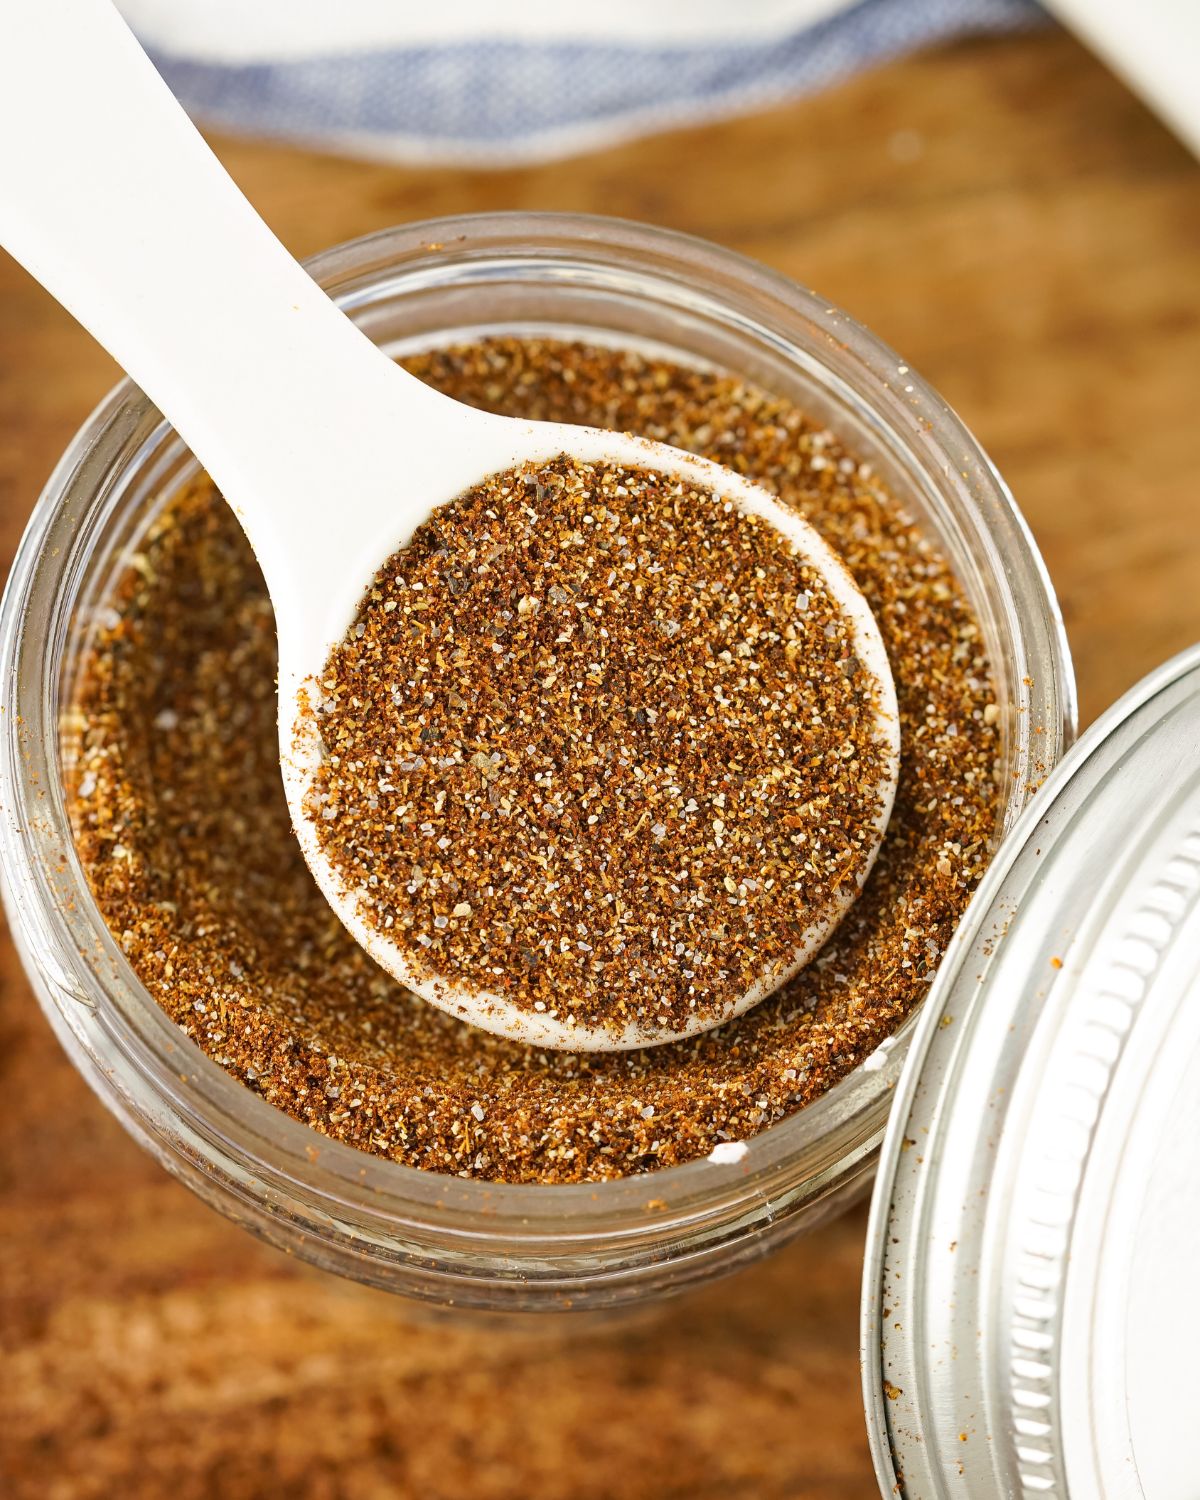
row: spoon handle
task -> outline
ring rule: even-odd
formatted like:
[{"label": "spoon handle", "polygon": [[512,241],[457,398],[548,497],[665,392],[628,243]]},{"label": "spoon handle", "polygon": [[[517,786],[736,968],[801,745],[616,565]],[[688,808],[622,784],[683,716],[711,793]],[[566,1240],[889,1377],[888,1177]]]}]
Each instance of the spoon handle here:
[{"label": "spoon handle", "polygon": [[[434,477],[446,443],[462,443],[464,410],[397,369],[330,301],[266,227],[197,132],[109,0],[29,0],[10,9],[0,52],[0,241],[123,365],[176,427],[239,514],[262,565],[278,613],[304,607],[342,561],[330,533],[353,534],[363,507],[405,505],[397,490],[397,452],[404,454],[413,493],[421,490],[423,461]],[[370,574],[359,565],[351,580],[356,591]]]}]

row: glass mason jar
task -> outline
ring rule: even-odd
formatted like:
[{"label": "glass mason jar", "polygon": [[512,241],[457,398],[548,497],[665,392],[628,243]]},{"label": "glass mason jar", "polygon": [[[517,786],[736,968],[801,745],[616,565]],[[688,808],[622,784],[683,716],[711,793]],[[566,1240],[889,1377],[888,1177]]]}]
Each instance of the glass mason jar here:
[{"label": "glass mason jar", "polygon": [[[74,854],[62,789],[59,718],[91,619],[123,558],[195,462],[157,412],[128,381],[111,393],[68,448],[39,501],[12,570],[0,617],[0,796],[0,849],[13,934],[40,1002],[73,1062],[132,1134],[206,1201],[262,1236],[324,1268],[438,1303],[497,1310],[608,1307],[661,1294],[743,1265],[842,1205],[869,1180],[912,1024],[814,1104],[757,1136],[737,1164],[702,1161],[621,1180],[577,1186],[497,1185],[411,1169],[321,1137],[240,1086],[181,1033],[141,985],[102,921]],[[1073,677],[1055,598],[1028,532],[988,458],[943,401],[888,349],[843,313],[779,275],[714,245],[628,222],[575,216],[500,214],[405,225],[326,252],[309,265],[314,276],[373,339],[394,354],[500,329],[657,346],[681,361],[719,366],[798,404],[829,424],[883,474],[900,500],[951,560],[985,631],[1001,708],[1004,829],[1069,743],[1074,723]]]}]

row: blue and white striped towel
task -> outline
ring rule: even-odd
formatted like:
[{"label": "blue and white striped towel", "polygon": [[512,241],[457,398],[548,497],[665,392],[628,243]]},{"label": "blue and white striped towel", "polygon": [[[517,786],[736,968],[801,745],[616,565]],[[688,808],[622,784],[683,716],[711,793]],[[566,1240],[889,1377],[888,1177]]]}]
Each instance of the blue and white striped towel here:
[{"label": "blue and white striped towel", "polygon": [[836,81],[865,66],[955,34],[1004,30],[1031,24],[1043,14],[1033,0],[588,0],[447,0],[422,8],[389,0],[119,0],[122,9],[181,101],[201,122],[236,131],[283,137],[355,154],[410,161],[501,164],[573,154],[648,132],[754,110]]}]

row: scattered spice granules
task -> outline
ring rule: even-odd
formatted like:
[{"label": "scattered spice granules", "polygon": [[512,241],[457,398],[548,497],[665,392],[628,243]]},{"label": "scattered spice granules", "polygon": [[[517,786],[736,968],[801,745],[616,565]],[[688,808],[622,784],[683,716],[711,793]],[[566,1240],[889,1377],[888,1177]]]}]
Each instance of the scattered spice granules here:
[{"label": "scattered spice granules", "polygon": [[652,1043],[715,1025],[752,991],[769,992],[817,947],[855,897],[878,847],[891,798],[894,764],[883,687],[860,657],[860,632],[815,564],[766,519],[654,471],[561,458],[493,476],[438,510],[377,573],[352,625],[325,665],[316,720],[324,750],[304,803],[322,851],[366,925],[396,949],[399,973],[458,995],[469,1020],[527,1040],[529,1012],[540,1014],[560,1045]]},{"label": "scattered spice granules", "polygon": [[700,453],[755,479],[805,514],[847,563],[880,624],[895,678],[904,746],[900,782],[885,842],[864,891],[815,960],[780,991],[737,1020],[683,1042],[627,1053],[541,1053],[466,1025],[396,986],[347,935],[311,879],[290,828],[276,756],[273,617],[261,576],[233,514],[205,480],[192,483],[160,510],[104,605],[63,726],[69,802],[81,858],[101,910],[150,993],[210,1057],[268,1101],[328,1136],[420,1168],[495,1180],[550,1183],[610,1178],[704,1157],[720,1142],[749,1137],[814,1099],[874,1050],[920,1000],[990,854],[996,819],[998,729],[980,629],[950,569],[868,467],[793,405],[725,376],[634,353],[516,336],[423,354],[407,361],[413,372],[457,398],[514,415],[626,429]]}]

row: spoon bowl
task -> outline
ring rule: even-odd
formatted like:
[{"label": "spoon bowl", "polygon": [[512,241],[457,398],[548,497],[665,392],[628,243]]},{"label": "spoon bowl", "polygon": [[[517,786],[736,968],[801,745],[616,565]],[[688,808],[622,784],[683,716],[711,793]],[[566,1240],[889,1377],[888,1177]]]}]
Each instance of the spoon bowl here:
[{"label": "spoon bowl", "polygon": [[[816,954],[857,897],[878,853],[891,813],[899,769],[899,720],[890,668],[874,616],[844,564],[808,523],[758,486],[709,461],[657,442],[600,429],[486,416],[474,454],[490,453],[495,474],[564,456],[584,463],[653,472],[721,498],[743,513],[765,520],[795,555],[817,573],[849,626],[852,649],[876,689],[876,738],[886,747],[884,777],[862,877],[841,889],[796,935],[786,958],[765,960],[759,979],[731,999],[716,1019],[709,1013],[694,1014],[685,1025],[671,1027],[644,1013],[620,1027],[587,1023],[570,1014],[539,1013],[515,1004],[498,990],[469,988],[415,964],[411,953],[371,922],[356,890],[348,886],[322,844],[309,801],[314,779],[325,753],[316,706],[322,701],[320,670],[346,633],[354,614],[341,605],[309,620],[310,632],[289,637],[303,648],[293,657],[284,657],[282,629],[279,689],[280,762],[294,828],[312,875],[346,927],[378,963],[418,994],[475,1026],[532,1046],[585,1051],[625,1050],[682,1039],[746,1012],[795,974]],[[394,515],[382,522],[371,569],[401,550],[417,526],[458,495],[457,491],[415,511],[408,531],[397,537]],[[469,424],[482,414],[450,403]]]}]

